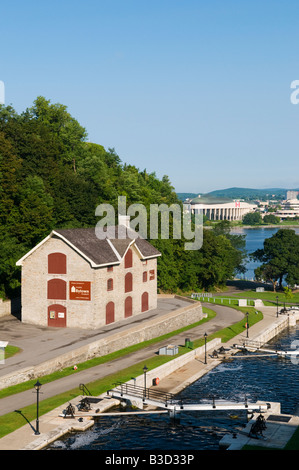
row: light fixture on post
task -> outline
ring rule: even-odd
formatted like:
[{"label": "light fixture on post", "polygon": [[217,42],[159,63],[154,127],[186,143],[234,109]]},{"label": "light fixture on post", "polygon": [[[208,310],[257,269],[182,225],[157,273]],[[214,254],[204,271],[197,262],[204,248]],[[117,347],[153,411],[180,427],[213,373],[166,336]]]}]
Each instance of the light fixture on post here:
[{"label": "light fixture on post", "polygon": [[246,326],[246,336],[248,339],[249,335],[249,322],[248,320],[249,314],[247,311],[246,315],[247,319]]},{"label": "light fixture on post", "polygon": [[34,386],[35,389],[37,394],[37,407],[36,422],[36,426],[35,435],[39,435],[40,434],[39,429],[39,395],[40,389],[42,384],[38,381],[37,381]]},{"label": "light fixture on post", "polygon": [[146,365],[143,367],[144,377],[144,397],[146,397],[146,374],[148,370],[148,369]]}]

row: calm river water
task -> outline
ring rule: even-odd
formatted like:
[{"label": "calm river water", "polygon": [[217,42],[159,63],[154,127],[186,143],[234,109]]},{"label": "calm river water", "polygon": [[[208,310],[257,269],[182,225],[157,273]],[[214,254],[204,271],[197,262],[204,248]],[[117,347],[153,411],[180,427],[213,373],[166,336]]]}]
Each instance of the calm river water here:
[{"label": "calm river water", "polygon": [[[232,230],[233,235],[234,234],[246,235],[246,249],[248,253],[251,253],[258,249],[262,249],[265,238],[269,238],[281,228],[265,228],[267,227],[259,228],[252,228],[246,229],[241,227],[237,227]],[[253,280],[255,276],[254,273],[254,269],[259,266],[259,262],[248,261],[246,265],[246,273],[240,277],[245,278],[243,279]],[[299,234],[299,228],[291,228],[298,234]]]},{"label": "calm river water", "polygon": [[[194,450],[218,450],[221,438],[228,432],[244,428],[247,421],[246,412],[223,412],[213,411],[205,413],[197,412],[182,412],[180,422],[172,423],[167,415],[135,416],[102,416],[89,431],[81,433],[76,433],[54,443],[50,446],[49,450],[100,450],[104,451],[161,450],[175,451]],[[236,357],[230,362],[223,363],[190,386],[177,396],[186,402],[193,403],[203,402],[212,397],[232,401],[243,402],[246,398],[251,401],[281,402],[281,413],[291,414],[299,404],[299,366],[297,358],[257,357],[240,358]],[[246,247],[249,253],[262,247],[264,239],[273,235],[279,229],[246,229],[238,228],[233,232],[246,234]],[[270,343],[274,348],[289,349],[299,341],[299,325],[291,328],[278,336]],[[247,267],[247,279],[253,278],[254,265],[250,262]]]}]

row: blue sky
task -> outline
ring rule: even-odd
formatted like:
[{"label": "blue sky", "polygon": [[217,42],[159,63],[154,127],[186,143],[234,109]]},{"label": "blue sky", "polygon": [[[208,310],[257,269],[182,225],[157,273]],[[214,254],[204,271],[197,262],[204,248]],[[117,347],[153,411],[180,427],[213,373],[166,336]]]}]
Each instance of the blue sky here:
[{"label": "blue sky", "polygon": [[298,138],[299,132],[299,106],[291,103],[291,82],[299,79],[299,18],[297,1],[215,0],[85,0],[36,1],[2,0],[0,9],[2,45],[0,67],[0,80],[4,81],[6,102],[20,112],[31,106],[36,96],[43,95],[52,102],[66,105],[69,111],[87,130],[90,141],[115,149],[122,161],[157,174],[160,179],[166,173],[177,192],[205,192],[234,186],[258,188],[274,187],[299,188]]}]

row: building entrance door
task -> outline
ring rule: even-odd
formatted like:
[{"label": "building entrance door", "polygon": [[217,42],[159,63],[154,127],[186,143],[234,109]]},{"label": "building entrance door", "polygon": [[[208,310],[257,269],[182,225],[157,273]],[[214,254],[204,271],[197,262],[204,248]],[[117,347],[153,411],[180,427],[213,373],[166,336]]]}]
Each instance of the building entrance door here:
[{"label": "building entrance door", "polygon": [[58,304],[54,304],[48,307],[48,326],[53,327],[66,327],[66,307],[63,306]]},{"label": "building entrance door", "polygon": [[141,303],[141,311],[144,312],[148,310],[149,309],[148,300],[148,294],[149,293],[145,292],[142,294]]},{"label": "building entrance door", "polygon": [[132,316],[132,297],[127,297],[125,300],[125,318],[127,318],[131,316]]},{"label": "building entrance door", "polygon": [[113,302],[109,302],[106,307],[106,324],[109,324],[114,322],[115,321],[115,317],[114,304]]}]

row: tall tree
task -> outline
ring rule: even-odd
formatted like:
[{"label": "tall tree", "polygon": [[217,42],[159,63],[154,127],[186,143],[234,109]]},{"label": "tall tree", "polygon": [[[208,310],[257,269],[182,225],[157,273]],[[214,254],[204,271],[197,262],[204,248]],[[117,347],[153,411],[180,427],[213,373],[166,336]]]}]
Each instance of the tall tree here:
[{"label": "tall tree", "polygon": [[299,283],[299,235],[296,234],[294,230],[288,229],[279,229],[272,237],[265,239],[263,249],[256,250],[251,256],[254,260],[260,261],[262,264],[255,271],[256,276],[259,278],[263,278],[268,281],[272,282],[274,292],[278,286],[281,290],[283,281],[284,280],[292,286]]}]

